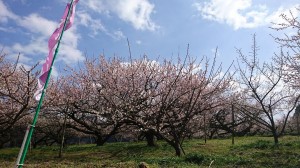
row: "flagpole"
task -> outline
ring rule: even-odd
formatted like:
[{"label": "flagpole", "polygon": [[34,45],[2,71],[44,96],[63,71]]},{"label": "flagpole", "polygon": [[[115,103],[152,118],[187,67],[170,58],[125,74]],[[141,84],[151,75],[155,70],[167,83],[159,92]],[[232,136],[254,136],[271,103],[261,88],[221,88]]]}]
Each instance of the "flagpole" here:
[{"label": "flagpole", "polygon": [[44,87],[42,91],[40,99],[37,107],[35,113],[32,123],[30,126],[30,128],[26,141],[24,137],[25,145],[23,149],[21,147],[20,152],[21,156],[17,162],[16,168],[22,168],[24,163],[25,159],[32,136],[34,130],[38,117],[42,104],[44,96],[45,96],[45,92],[47,88],[50,78],[52,70],[53,65],[57,55],[62,37],[65,29],[66,28],[66,24],[69,18],[70,12],[72,10],[73,4],[73,0],[71,0],[71,1],[67,16],[64,22],[63,28],[57,44],[53,58],[53,60],[50,67]]}]

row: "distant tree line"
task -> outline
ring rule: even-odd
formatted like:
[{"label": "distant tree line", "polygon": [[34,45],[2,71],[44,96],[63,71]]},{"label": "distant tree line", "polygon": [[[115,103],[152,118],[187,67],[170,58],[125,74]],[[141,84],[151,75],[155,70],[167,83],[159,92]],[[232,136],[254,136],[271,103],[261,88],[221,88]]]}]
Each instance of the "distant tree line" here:
[{"label": "distant tree line", "polygon": [[[132,59],[125,61],[116,57],[107,58],[102,55],[96,58],[87,59],[78,69],[67,68],[67,74],[51,81],[47,91],[32,142],[32,146],[68,143],[85,136],[86,141],[102,145],[108,141],[137,140],[145,139],[148,146],[155,146],[157,139],[165,141],[174,148],[176,156],[180,156],[185,153],[182,145],[187,138],[198,137],[207,139],[230,136],[240,136],[261,134],[273,136],[275,145],[279,142],[278,138],[285,134],[299,134],[299,120],[300,108],[298,104],[300,96],[299,92],[300,22],[292,16],[281,15],[286,23],[274,24],[273,29],[283,32],[287,29],[295,30],[296,34],[273,38],[281,47],[281,51],[269,62],[259,62],[259,53],[255,35],[253,35],[252,49],[247,57],[241,49],[237,49],[238,60],[226,70],[216,63],[216,57],[211,60],[205,57],[199,60],[191,57],[188,50],[184,59],[157,61],[149,60],[146,55],[140,59]],[[20,145],[27,126],[31,122],[37,103],[33,97],[36,87],[37,70],[35,65],[29,69],[19,65],[18,60],[10,61],[2,50],[0,58],[0,147]]]}]

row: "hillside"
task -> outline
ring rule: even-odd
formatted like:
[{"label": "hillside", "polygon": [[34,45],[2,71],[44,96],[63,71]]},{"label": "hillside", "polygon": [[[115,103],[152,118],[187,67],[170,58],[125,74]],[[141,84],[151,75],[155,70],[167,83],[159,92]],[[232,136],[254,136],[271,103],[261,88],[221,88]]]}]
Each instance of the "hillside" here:
[{"label": "hillside", "polygon": [[[24,167],[29,168],[37,167],[41,168],[46,167],[59,167],[57,168],[70,167],[88,168],[93,167],[107,167],[126,168],[137,167],[142,162],[146,162],[150,168],[167,167],[189,168],[198,167],[218,167],[223,168],[228,167],[249,167],[253,168],[264,167],[276,167],[285,168],[300,167],[300,141],[299,137],[291,136],[280,137],[280,143],[277,147],[273,145],[272,137],[240,137],[235,139],[235,145],[231,145],[231,139],[222,139],[208,140],[206,144],[200,139],[187,140],[184,144],[186,155],[182,157],[175,157],[173,149],[164,142],[159,142],[157,147],[146,147],[145,142],[136,142],[108,143],[103,146],[97,147],[93,144],[83,145],[75,145],[69,146],[65,149],[63,158],[57,158],[59,146],[43,147],[39,147],[30,151],[27,158],[26,163]],[[0,150],[0,167],[13,167],[18,153],[19,148],[7,148]]]}]

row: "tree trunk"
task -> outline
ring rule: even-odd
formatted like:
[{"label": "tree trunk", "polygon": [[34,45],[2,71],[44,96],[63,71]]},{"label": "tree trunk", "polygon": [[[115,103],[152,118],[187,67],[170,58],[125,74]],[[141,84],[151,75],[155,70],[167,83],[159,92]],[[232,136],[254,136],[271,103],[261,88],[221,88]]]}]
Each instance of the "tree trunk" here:
[{"label": "tree trunk", "polygon": [[206,112],[204,112],[204,135],[205,145],[207,141],[207,134],[206,121]]},{"label": "tree trunk", "polygon": [[99,146],[103,146],[105,142],[102,137],[103,136],[97,136],[96,141],[96,145]]},{"label": "tree trunk", "polygon": [[274,141],[275,145],[278,145],[279,142],[277,134],[275,137],[274,135]]},{"label": "tree trunk", "polygon": [[274,131],[273,129],[272,134],[273,134],[274,142],[275,146],[277,146],[279,142],[279,138],[278,134],[276,130]]},{"label": "tree trunk", "polygon": [[234,111],[234,107],[232,103],[232,145],[234,145],[235,141],[234,137],[235,139],[235,122]]},{"label": "tree trunk", "polygon": [[296,119],[297,121],[297,133],[299,137],[300,135],[300,131],[299,120],[299,116],[298,114]]},{"label": "tree trunk", "polygon": [[156,146],[155,137],[155,136],[152,130],[147,130],[149,131],[144,132],[146,140],[147,140],[147,146],[152,147]]},{"label": "tree trunk", "polygon": [[11,148],[16,146],[16,141],[12,139],[11,141],[10,139],[9,147]]},{"label": "tree trunk", "polygon": [[64,145],[65,140],[65,136],[66,122],[67,116],[65,113],[64,120],[62,134],[62,136],[60,146],[59,154],[59,158],[62,158],[62,153]]},{"label": "tree trunk", "polygon": [[182,151],[179,143],[175,143],[173,146],[175,150],[176,154],[175,152],[176,156],[180,157],[182,155]]}]

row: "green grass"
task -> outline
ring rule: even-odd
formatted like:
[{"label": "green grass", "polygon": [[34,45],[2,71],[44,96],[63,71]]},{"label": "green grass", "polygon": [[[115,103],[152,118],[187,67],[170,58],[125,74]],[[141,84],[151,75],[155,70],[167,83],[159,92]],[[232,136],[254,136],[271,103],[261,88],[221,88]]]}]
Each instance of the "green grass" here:
[{"label": "green grass", "polygon": [[[300,138],[291,136],[286,136],[281,138],[278,146],[274,146],[272,137],[242,137],[236,138],[235,145],[231,145],[231,139],[220,139],[208,140],[206,144],[201,140],[197,139],[189,140],[184,143],[184,149],[187,155],[180,157],[174,155],[174,149],[164,142],[159,142],[159,147],[146,147],[145,142],[125,143],[108,143],[103,146],[98,147],[92,144],[88,145],[78,145],[68,146],[64,151],[63,158],[57,158],[59,146],[46,147],[44,146],[33,149],[28,153],[24,167],[28,168],[39,167],[37,168],[50,167],[65,168],[69,167],[88,168],[104,167],[117,168],[135,168],[141,162],[146,162],[152,168],[168,167],[177,168],[196,168],[200,167],[206,168],[210,165],[214,168],[231,168],[235,167],[242,168],[258,168],[265,167],[295,168],[300,167]],[[0,167],[13,167],[20,148],[7,148],[5,149],[0,149]]]}]

